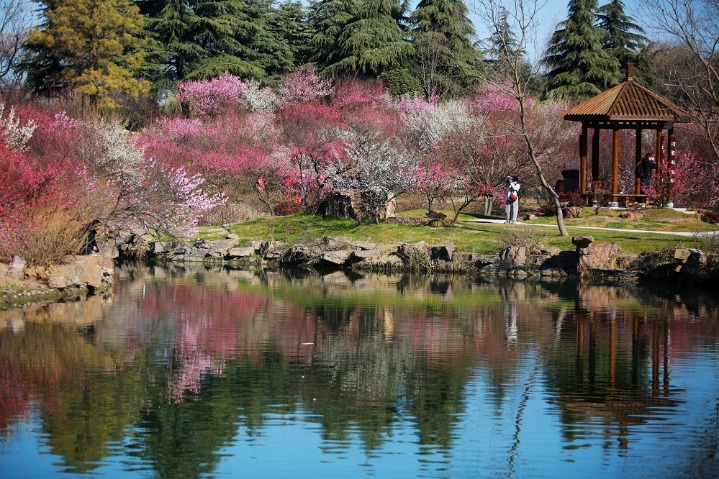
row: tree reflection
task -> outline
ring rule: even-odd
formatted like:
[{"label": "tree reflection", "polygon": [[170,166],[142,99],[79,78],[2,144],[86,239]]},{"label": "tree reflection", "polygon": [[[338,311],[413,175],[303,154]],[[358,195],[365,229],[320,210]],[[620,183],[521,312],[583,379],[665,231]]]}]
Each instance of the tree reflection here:
[{"label": "tree reflection", "polygon": [[[476,282],[464,277],[290,274],[283,272],[129,266],[119,271],[114,301],[85,316],[85,324],[61,322],[68,312],[40,310],[35,317],[0,312],[0,364],[0,427],[5,428],[30,410],[33,398],[41,398],[43,423],[53,452],[63,457],[70,471],[90,471],[124,441],[129,455],[152,467],[159,477],[199,477],[214,472],[223,448],[259,436],[276,417],[320,423],[325,454],[337,454],[358,439],[367,453],[381,449],[400,422],[412,418],[418,443],[449,453],[458,435],[457,427],[466,413],[468,384],[479,375],[487,379],[487,393],[498,415],[507,409],[513,415],[510,463],[520,445],[524,411],[531,389],[541,382],[560,411],[565,443],[579,442],[587,424],[602,423],[609,444],[628,447],[630,427],[648,421],[658,408],[675,408],[677,389],[672,387],[672,360],[719,334],[717,321],[695,321],[680,297],[650,296],[632,287],[588,287],[571,283]],[[705,302],[702,314],[716,319],[714,305]]]}]

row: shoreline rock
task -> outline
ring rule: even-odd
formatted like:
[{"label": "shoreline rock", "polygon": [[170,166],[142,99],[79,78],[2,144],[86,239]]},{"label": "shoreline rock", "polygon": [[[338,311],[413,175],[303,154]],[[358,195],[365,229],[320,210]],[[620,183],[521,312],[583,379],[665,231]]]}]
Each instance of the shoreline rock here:
[{"label": "shoreline rock", "polygon": [[150,261],[160,263],[201,263],[231,267],[261,267],[276,266],[374,272],[407,272],[465,274],[479,276],[497,276],[521,279],[576,276],[584,280],[622,283],[649,281],[664,281],[685,284],[719,284],[719,256],[706,254],[698,250],[681,248],[668,251],[624,254],[616,243],[596,244],[592,236],[576,236],[571,239],[576,247],[574,251],[564,251],[554,248],[531,251],[519,246],[511,246],[495,254],[484,254],[460,252],[450,243],[431,245],[422,241],[415,243],[376,244],[342,236],[326,236],[318,240],[290,245],[279,242],[250,241],[244,248],[237,246],[237,236],[229,235],[227,239],[191,245],[152,245],[146,258]]},{"label": "shoreline rock", "polygon": [[142,241],[139,245],[127,244],[103,248],[100,254],[66,258],[65,264],[44,268],[29,268],[20,259],[8,265],[0,265],[0,309],[30,304],[79,300],[111,290],[115,258],[121,250],[126,258],[161,264],[199,263],[240,269],[285,267],[302,269],[313,268],[324,271],[336,270],[384,273],[459,274],[480,277],[501,277],[520,280],[529,279],[560,279],[571,277],[598,284],[634,284],[662,282],[676,285],[709,287],[719,283],[719,255],[706,254],[696,249],[679,248],[669,251],[622,254],[617,244],[596,244],[591,236],[576,236],[571,238],[576,250],[543,249],[532,252],[521,246],[511,246],[495,254],[461,253],[451,243],[430,245],[422,241],[416,243],[376,244],[342,236],[327,236],[317,241],[290,245],[274,241],[253,241],[239,247],[237,235],[229,235],[225,239],[214,241],[199,241],[193,244]]},{"label": "shoreline rock", "polygon": [[0,264],[0,309],[36,304],[78,301],[90,296],[103,294],[111,289],[113,283],[114,259],[119,256],[115,247],[102,247],[99,254],[67,256],[62,263],[45,267],[28,267],[22,258],[15,257],[9,265]]}]

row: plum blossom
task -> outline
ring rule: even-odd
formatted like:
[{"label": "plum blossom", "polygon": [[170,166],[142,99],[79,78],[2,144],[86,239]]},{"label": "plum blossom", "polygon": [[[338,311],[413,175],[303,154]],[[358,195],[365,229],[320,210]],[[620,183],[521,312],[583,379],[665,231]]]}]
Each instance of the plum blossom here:
[{"label": "plum blossom", "polygon": [[34,120],[30,119],[23,125],[20,124],[20,119],[15,117],[16,113],[14,107],[11,107],[7,117],[4,117],[5,104],[0,102],[0,127],[4,134],[4,139],[7,145],[16,151],[23,151],[27,149],[27,144],[34,132],[37,126]]}]

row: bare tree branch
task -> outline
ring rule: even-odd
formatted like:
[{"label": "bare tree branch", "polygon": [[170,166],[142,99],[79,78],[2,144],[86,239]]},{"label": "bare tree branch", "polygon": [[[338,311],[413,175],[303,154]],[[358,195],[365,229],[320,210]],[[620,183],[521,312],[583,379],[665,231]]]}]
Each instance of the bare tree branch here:
[{"label": "bare tree branch", "polygon": [[[546,180],[539,159],[543,152],[536,151],[535,136],[529,124],[527,116],[527,95],[529,83],[538,71],[538,62],[528,65],[526,54],[528,48],[536,45],[536,36],[540,10],[545,4],[544,0],[478,0],[473,3],[473,10],[490,32],[501,32],[509,26],[515,38],[515,45],[504,44],[503,50],[499,54],[501,58],[490,71],[486,81],[491,82],[504,94],[516,100],[519,118],[518,124],[508,125],[514,135],[518,135],[525,144],[527,154],[534,165],[539,181],[554,202],[557,210],[557,226],[562,237],[568,235],[564,222],[559,196]],[[501,64],[501,68],[496,68]]]},{"label": "bare tree branch", "polygon": [[681,107],[687,110],[704,130],[706,138],[714,153],[715,160],[719,160],[719,20],[719,0],[667,0],[660,2],[649,0],[641,0],[638,4],[639,17],[644,19],[647,24],[647,30],[654,33],[659,38],[669,36],[672,48],[683,47],[687,53],[675,50],[671,52],[670,59],[663,64],[666,86]]},{"label": "bare tree branch", "polygon": [[30,8],[25,0],[0,0],[0,84],[8,84],[19,79],[19,74],[16,69],[17,65],[25,39],[32,20],[32,13]]}]

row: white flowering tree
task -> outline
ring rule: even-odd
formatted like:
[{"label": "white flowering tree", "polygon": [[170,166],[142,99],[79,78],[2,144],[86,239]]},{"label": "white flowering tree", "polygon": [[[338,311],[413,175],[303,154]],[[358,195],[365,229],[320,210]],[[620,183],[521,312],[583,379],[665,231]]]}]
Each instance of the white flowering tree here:
[{"label": "white flowering tree", "polygon": [[220,194],[208,194],[204,189],[204,180],[201,175],[191,173],[181,167],[166,167],[152,158],[146,158],[144,148],[138,147],[134,137],[117,123],[94,122],[90,126],[93,140],[84,150],[84,161],[87,167],[87,190],[96,200],[98,217],[119,228],[128,227],[152,231],[159,235],[166,235],[177,238],[186,238],[195,234],[195,227],[202,214],[225,202],[225,197]]}]

